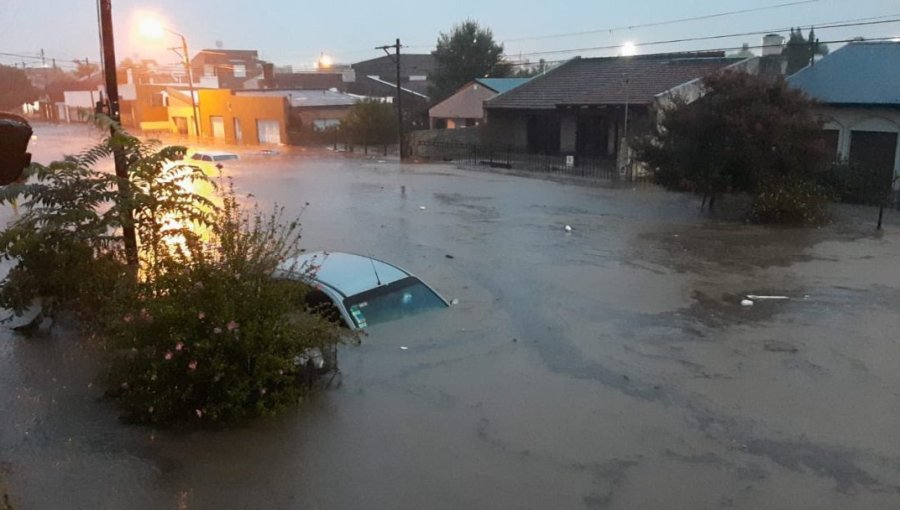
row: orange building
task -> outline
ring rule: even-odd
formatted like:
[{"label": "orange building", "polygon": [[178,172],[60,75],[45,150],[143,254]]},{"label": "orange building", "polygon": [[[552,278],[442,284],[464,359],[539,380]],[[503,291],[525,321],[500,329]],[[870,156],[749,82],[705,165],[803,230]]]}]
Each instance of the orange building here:
[{"label": "orange building", "polygon": [[278,96],[246,94],[236,95],[229,89],[202,89],[198,91],[199,105],[200,131],[203,136],[231,144],[241,145],[270,144],[281,144],[287,142],[287,122],[289,107],[286,98]]}]

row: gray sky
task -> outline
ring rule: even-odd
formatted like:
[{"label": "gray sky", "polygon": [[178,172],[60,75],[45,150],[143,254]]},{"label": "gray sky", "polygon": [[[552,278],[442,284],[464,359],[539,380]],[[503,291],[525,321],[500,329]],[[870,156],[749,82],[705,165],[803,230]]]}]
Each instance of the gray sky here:
[{"label": "gray sky", "polygon": [[[353,62],[380,55],[372,47],[391,43],[399,36],[410,52],[428,52],[441,31],[449,31],[454,24],[469,17],[492,29],[497,40],[504,41],[507,55],[514,60],[562,60],[576,55],[589,56],[615,55],[617,50],[586,50],[535,55],[530,53],[618,45],[630,40],[639,43],[767,30],[815,24],[889,15],[900,19],[900,3],[896,0],[812,0],[802,4],[747,13],[647,27],[616,30],[609,29],[785,4],[793,0],[553,0],[456,0],[450,1],[358,0],[326,1],[284,0],[113,0],[118,59],[137,56],[157,58],[163,64],[176,63],[178,57],[164,48],[177,44],[177,38],[159,42],[142,41],[135,33],[136,17],[148,11],[166,19],[170,26],[186,35],[193,54],[201,48],[212,48],[221,40],[226,48],[259,50],[262,58],[283,65],[310,68],[322,51],[340,62]],[[67,65],[73,58],[99,59],[96,0],[0,0],[0,53],[35,55],[43,48],[47,56]],[[862,37],[900,37],[900,22],[876,25],[816,30],[822,41]],[[760,45],[761,36],[751,35],[720,39],[639,47],[639,53],[733,47],[743,42]],[[39,61],[0,54],[0,64],[26,63],[38,65]],[[536,37],[590,31],[594,33],[535,39]]]}]

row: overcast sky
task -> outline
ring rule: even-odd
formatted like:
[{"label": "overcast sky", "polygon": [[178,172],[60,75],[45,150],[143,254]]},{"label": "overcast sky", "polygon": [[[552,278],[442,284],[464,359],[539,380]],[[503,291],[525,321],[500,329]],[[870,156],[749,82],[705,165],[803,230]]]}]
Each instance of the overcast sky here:
[{"label": "overcast sky", "polygon": [[[804,27],[871,17],[900,18],[900,3],[896,0],[811,0],[801,4],[790,0],[450,0],[346,0],[334,1],[274,0],[113,0],[117,57],[153,57],[165,64],[178,62],[175,55],[164,48],[177,44],[177,38],[161,42],[145,42],[135,35],[136,17],[151,14],[164,18],[169,25],[186,36],[192,53],[203,48],[214,48],[219,40],[226,49],[258,49],[262,58],[283,66],[310,67],[323,51],[339,62],[349,63],[380,55],[372,47],[390,43],[399,36],[409,52],[429,52],[440,32],[450,30],[455,23],[471,18],[492,29],[497,40],[504,42],[507,55],[514,60],[560,60],[576,56],[616,55],[617,49],[584,49],[619,45],[627,41],[642,43],[676,39],[772,30],[798,25]],[[73,58],[99,59],[96,0],[0,0],[0,52],[36,56],[43,47],[47,57],[68,65]],[[638,47],[641,53],[719,48],[761,43],[760,34],[735,37]],[[900,23],[816,30],[822,41],[860,37],[900,37]],[[640,25],[760,8],[753,12],[645,27]],[[0,64],[40,64],[32,59],[0,54]],[[533,53],[576,49],[580,51],[538,54]],[[764,8],[787,3],[797,4],[768,10]],[[588,32],[560,37],[539,37]]]}]

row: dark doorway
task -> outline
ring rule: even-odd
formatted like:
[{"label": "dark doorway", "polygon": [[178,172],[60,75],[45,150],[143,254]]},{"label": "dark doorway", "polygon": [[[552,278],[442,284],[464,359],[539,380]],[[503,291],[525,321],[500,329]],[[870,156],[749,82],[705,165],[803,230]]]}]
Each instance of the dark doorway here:
[{"label": "dark doorway", "polygon": [[609,128],[606,118],[601,116],[592,115],[578,118],[576,136],[576,155],[584,157],[597,158],[606,157],[608,154],[608,140]]},{"label": "dark doorway", "polygon": [[897,152],[898,134],[891,132],[857,131],[853,131],[851,136],[850,163],[861,170],[872,174],[878,184],[883,182],[885,186],[889,186],[893,176],[896,156]]},{"label": "dark doorway", "polygon": [[527,134],[528,150],[533,153],[547,154],[552,155],[558,154],[560,149],[560,123],[558,117],[551,115],[533,115],[528,117],[527,124]]}]

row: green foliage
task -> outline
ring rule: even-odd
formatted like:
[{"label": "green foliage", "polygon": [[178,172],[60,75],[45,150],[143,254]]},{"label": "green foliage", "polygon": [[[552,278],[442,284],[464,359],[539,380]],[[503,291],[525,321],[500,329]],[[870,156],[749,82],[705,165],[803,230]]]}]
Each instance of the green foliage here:
[{"label": "green foliage", "polygon": [[796,179],[788,177],[766,182],[761,188],[754,198],[750,214],[751,219],[759,223],[800,224],[815,224],[824,222],[827,218],[826,209],[828,201],[828,195],[822,187],[811,181],[802,179]]},{"label": "green foliage", "polygon": [[436,49],[433,53],[437,63],[437,69],[430,77],[432,84],[431,97],[436,101],[443,100],[465,84],[477,78],[509,76],[512,71],[511,66],[504,60],[503,45],[496,43],[491,30],[480,26],[476,21],[469,20],[454,26],[450,33],[441,33],[437,42]]},{"label": "green foliage", "polygon": [[32,85],[25,72],[26,71],[10,66],[0,65],[0,111],[20,109],[23,104],[32,102],[38,99],[38,92]]},{"label": "green foliage", "polygon": [[364,146],[393,144],[397,141],[398,134],[396,113],[392,105],[372,98],[366,98],[356,103],[342,123],[342,128],[348,131],[353,142]]},{"label": "green foliage", "polygon": [[275,415],[300,399],[319,370],[306,364],[312,358],[329,352],[340,339],[334,326],[319,317],[304,312],[303,299],[309,287],[296,281],[272,280],[272,272],[281,261],[299,254],[299,223],[283,223],[279,210],[265,218],[257,211],[243,214],[233,194],[229,191],[208,242],[192,243],[159,262],[163,269],[153,278],[145,279],[110,324],[109,341],[113,361],[109,380],[130,420],[164,426],[179,423],[222,424],[241,422],[254,417]]},{"label": "green foliage", "polygon": [[[129,420],[160,425],[233,423],[259,416],[270,416],[297,401],[321,371],[308,360],[331,354],[340,337],[334,325],[305,311],[303,298],[309,287],[299,282],[278,281],[271,277],[278,264],[300,253],[300,223],[284,220],[281,208],[266,217],[257,210],[244,211],[230,186],[219,200],[196,194],[195,187],[212,184],[199,168],[178,163],[185,149],[143,142],[117,129],[114,135],[92,149],[48,166],[32,165],[27,183],[11,186],[0,192],[0,200],[22,199],[23,215],[0,234],[0,254],[16,262],[0,289],[0,306],[21,311],[38,298],[46,315],[74,311],[81,324],[109,350],[108,377]],[[139,265],[129,265],[122,248],[122,226],[133,225],[139,237]],[[129,172],[127,181],[92,168],[121,150]]]},{"label": "green foliage", "polygon": [[843,202],[868,205],[878,205],[887,200],[892,190],[891,185],[893,176],[889,168],[882,172],[876,172],[868,168],[845,162],[832,165],[829,170],[820,174],[818,182],[832,194],[834,198]]},{"label": "green foliage", "polygon": [[769,83],[747,73],[725,72],[704,79],[704,96],[692,103],[677,99],[672,107],[665,111],[658,130],[651,136],[635,143],[636,156],[654,169],[657,182],[671,189],[697,192],[709,197],[731,192],[746,192],[754,195],[770,191],[770,183],[812,181],[829,159],[821,133],[821,124],[812,111],[813,103],[800,92],[788,88],[783,81]]},{"label": "green foliage", "polygon": [[[62,310],[88,317],[100,313],[109,302],[110,292],[134,270],[126,267],[122,244],[122,226],[136,226],[142,245],[142,269],[153,272],[168,237],[176,235],[191,236],[187,225],[212,222],[212,203],[190,190],[185,184],[209,180],[199,169],[175,164],[186,153],[183,147],[159,147],[159,143],[145,142],[117,130],[100,144],[82,153],[45,166],[34,164],[26,170],[27,182],[8,186],[0,192],[0,203],[18,200],[25,212],[0,234],[0,255],[16,262],[0,289],[0,306],[21,312],[35,300],[41,300],[44,314],[51,316]],[[130,180],[119,180],[115,175],[92,169],[100,162],[111,157],[116,149],[123,154]],[[130,191],[122,196],[120,184]]]}]

